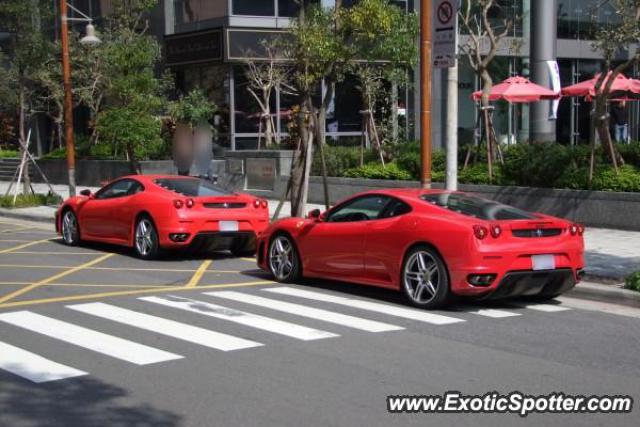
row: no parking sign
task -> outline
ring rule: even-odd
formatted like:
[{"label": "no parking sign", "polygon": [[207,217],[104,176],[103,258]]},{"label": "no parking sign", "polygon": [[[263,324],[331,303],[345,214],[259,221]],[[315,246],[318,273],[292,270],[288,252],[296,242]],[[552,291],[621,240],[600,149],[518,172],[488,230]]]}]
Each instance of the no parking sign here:
[{"label": "no parking sign", "polygon": [[455,66],[456,62],[457,46],[457,23],[458,0],[435,0],[433,3],[433,27],[434,31],[433,38],[433,66],[437,68],[447,68]]}]

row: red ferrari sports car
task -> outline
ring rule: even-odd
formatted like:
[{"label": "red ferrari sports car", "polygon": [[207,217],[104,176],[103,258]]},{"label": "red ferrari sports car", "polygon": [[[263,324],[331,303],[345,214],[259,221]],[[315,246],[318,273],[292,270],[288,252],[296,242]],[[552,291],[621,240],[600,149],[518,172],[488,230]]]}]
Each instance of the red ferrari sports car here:
[{"label": "red ferrari sports car", "polygon": [[228,192],[205,180],[191,177],[164,175],[135,175],[120,178],[110,183],[93,194],[88,190],[82,191],[79,196],[68,199],[60,207],[56,216],[56,229],[67,245],[77,245],[81,240],[96,241],[133,247],[138,256],[144,259],[151,259],[157,256],[162,249],[192,248],[198,250],[229,249],[236,256],[247,256],[255,253],[257,235],[269,225],[268,201],[245,194]]},{"label": "red ferrari sports car", "polygon": [[356,195],[321,214],[319,210],[311,211],[308,218],[287,218],[273,223],[258,239],[258,265],[273,274],[278,281],[289,282],[302,276],[352,282],[402,290],[411,303],[419,307],[434,308],[444,305],[451,295],[496,298],[516,296],[536,296],[543,299],[552,298],[572,288],[583,275],[584,259],[583,226],[550,216],[526,211],[459,192],[409,189],[395,189],[366,192]]}]

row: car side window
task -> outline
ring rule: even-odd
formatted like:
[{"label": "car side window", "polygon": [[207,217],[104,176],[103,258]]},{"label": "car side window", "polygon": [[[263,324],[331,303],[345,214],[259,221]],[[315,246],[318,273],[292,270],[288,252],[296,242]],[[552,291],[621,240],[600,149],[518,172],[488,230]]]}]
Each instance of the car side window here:
[{"label": "car side window", "polygon": [[127,195],[133,195],[138,193],[144,191],[144,188],[142,184],[136,181],[132,181],[132,184],[127,193]]},{"label": "car side window", "polygon": [[326,222],[353,222],[377,219],[384,210],[390,199],[388,196],[378,195],[368,195],[349,201],[330,212]]},{"label": "car side window", "polygon": [[402,215],[409,213],[412,209],[409,205],[402,201],[394,198],[393,197],[389,203],[386,206],[384,210],[380,213],[379,219],[396,217]]},{"label": "car side window", "polygon": [[137,182],[133,180],[127,179],[117,181],[104,188],[97,193],[95,198],[99,200],[111,199],[125,196],[130,195],[130,190]]}]

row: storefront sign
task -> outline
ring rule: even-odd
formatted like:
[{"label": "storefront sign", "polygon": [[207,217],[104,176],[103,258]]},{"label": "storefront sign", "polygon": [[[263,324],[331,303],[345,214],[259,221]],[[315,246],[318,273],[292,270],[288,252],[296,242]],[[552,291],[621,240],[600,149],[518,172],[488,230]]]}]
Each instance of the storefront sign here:
[{"label": "storefront sign", "polygon": [[220,29],[210,31],[169,36],[165,38],[165,44],[167,65],[171,66],[209,62],[222,60],[222,33]]}]

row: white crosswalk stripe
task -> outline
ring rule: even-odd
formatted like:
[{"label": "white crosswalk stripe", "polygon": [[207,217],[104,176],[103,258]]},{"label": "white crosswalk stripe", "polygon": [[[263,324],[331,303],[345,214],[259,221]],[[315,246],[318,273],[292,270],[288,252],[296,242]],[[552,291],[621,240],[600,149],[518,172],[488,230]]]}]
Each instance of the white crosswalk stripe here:
[{"label": "white crosswalk stripe", "polygon": [[139,300],[150,302],[191,312],[237,323],[247,326],[307,341],[335,337],[340,336],[336,334],[299,325],[263,316],[253,314],[213,304],[207,302],[171,295],[164,297],[141,297]]},{"label": "white crosswalk stripe", "polygon": [[385,304],[327,294],[287,287],[278,287],[274,288],[265,288],[261,290],[265,291],[285,295],[338,304],[341,305],[375,312],[397,317],[438,325],[442,325],[456,323],[466,321],[463,319],[441,315],[422,310],[412,309]]},{"label": "white crosswalk stripe", "polygon": [[53,361],[20,348],[1,342],[0,343],[0,368],[31,381],[37,383],[42,383],[87,375],[87,372],[82,371]]},{"label": "white crosswalk stripe", "polygon": [[337,313],[327,310],[309,307],[304,305],[291,303],[244,293],[232,291],[219,291],[217,292],[205,292],[205,295],[209,295],[263,307],[279,311],[349,327],[369,332],[384,332],[404,329],[403,327],[343,314]]},{"label": "white crosswalk stripe", "polygon": [[204,346],[224,351],[230,351],[261,346],[264,344],[248,340],[167,319],[134,311],[103,303],[89,303],[66,306],[70,309],[128,325]]},{"label": "white crosswalk stripe", "polygon": [[505,318],[512,317],[521,316],[521,313],[516,313],[508,311],[495,309],[486,309],[475,307],[468,307],[461,310],[462,311],[471,314],[492,318]]},{"label": "white crosswalk stripe", "polygon": [[27,311],[19,311],[0,314],[0,320],[7,323],[69,343],[122,360],[139,365],[144,365],[183,358],[182,356],[106,334],[52,318]]},{"label": "white crosswalk stripe", "polygon": [[519,306],[529,309],[544,312],[559,312],[571,310],[571,308],[565,307],[560,305],[548,304],[516,304]]}]

